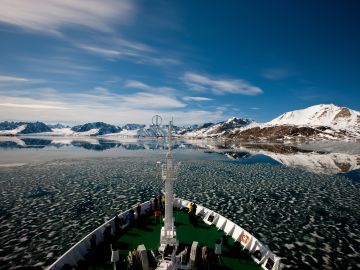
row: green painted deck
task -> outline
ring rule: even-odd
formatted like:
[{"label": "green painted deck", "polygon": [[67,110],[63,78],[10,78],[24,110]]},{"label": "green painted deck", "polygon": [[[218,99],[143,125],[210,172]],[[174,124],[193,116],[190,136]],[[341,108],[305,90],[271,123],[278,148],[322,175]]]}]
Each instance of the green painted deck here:
[{"label": "green painted deck", "polygon": [[[136,223],[136,225],[128,229],[116,239],[114,239],[121,257],[124,258],[128,255],[129,251],[136,249],[139,244],[144,244],[147,249],[150,249],[156,252],[160,244],[160,231],[162,224],[156,224],[153,216],[150,217],[142,216],[142,219]],[[194,226],[190,223],[188,215],[186,212],[175,210],[174,215],[178,241],[181,246],[187,245],[190,246],[193,241],[198,241],[201,246],[206,246],[213,251],[217,239],[222,238],[224,234],[221,230],[219,232],[215,226],[209,226],[200,219],[197,222],[197,226]],[[219,263],[211,265],[210,269],[242,269],[246,270],[255,269],[261,269],[261,267],[254,263],[248,254],[242,251],[235,245],[233,240],[229,236],[228,240],[228,244],[223,243],[221,259]],[[106,248],[107,251],[101,256],[102,260],[96,260],[89,269],[113,269],[113,266],[110,262],[110,252],[109,248]]]}]

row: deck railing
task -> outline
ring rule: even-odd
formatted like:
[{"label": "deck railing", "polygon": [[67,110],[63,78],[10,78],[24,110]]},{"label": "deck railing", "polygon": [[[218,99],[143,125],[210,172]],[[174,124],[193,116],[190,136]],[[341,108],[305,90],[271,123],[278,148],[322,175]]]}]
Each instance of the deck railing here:
[{"label": "deck railing", "polygon": [[[260,251],[263,255],[260,260],[253,256],[251,258],[265,270],[278,270],[281,268],[280,259],[263,244],[257,239],[243,228],[217,213],[216,212],[201,205],[197,205],[196,215],[202,217],[204,222],[210,225],[215,225],[220,230],[224,231],[225,234],[230,235],[235,241],[239,241],[242,245],[244,249],[248,249],[251,255],[256,251]],[[87,255],[91,248],[90,239],[94,233],[96,236],[96,244],[103,242],[103,234],[106,227],[109,223],[113,229],[115,227],[114,218],[113,218],[101,225],[86,236],[68,250],[49,267],[48,270],[61,270],[64,265],[67,264],[74,266]],[[190,201],[180,198],[174,198],[174,207],[181,208],[188,207]],[[141,204],[142,212],[145,212],[150,207],[150,201],[147,201]],[[125,218],[130,210],[134,208],[133,207],[117,215],[120,218]],[[129,225],[129,223],[125,223],[124,228]],[[212,219],[208,219],[211,215]]]},{"label": "deck railing", "polygon": [[[68,264],[72,266],[77,265],[77,261],[84,259],[84,256],[86,256],[90,250],[91,246],[90,241],[91,236],[94,234],[96,235],[96,244],[103,242],[104,238],[103,234],[105,229],[108,224],[110,224],[112,228],[112,232],[115,226],[114,217],[98,227],[94,230],[88,234],[73,246],[60,257],[51,265],[48,268],[48,270],[61,270],[64,265]],[[143,202],[141,205],[142,212],[148,210],[150,203],[150,201]],[[130,210],[134,208],[133,207],[117,215],[120,218],[125,218]],[[125,228],[130,224],[127,222],[122,228]]]}]

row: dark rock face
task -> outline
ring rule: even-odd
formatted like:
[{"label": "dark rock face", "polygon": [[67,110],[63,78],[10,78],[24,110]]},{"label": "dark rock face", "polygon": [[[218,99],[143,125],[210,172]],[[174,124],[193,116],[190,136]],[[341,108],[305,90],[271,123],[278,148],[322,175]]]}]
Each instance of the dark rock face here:
[{"label": "dark rock face", "polygon": [[27,122],[10,122],[6,121],[0,123],[0,130],[12,130],[18,128],[19,126],[26,125],[26,128],[20,132],[18,133],[21,134],[39,133],[44,132],[50,132],[52,131],[50,127],[47,125],[41,122],[33,122],[35,123]]},{"label": "dark rock face", "polygon": [[20,122],[12,122],[4,121],[6,122],[1,122],[0,125],[0,130],[12,130],[26,123]]},{"label": "dark rock face", "polygon": [[33,123],[27,123],[27,125],[25,129],[18,133],[21,134],[40,133],[45,132],[50,132],[53,130],[50,127],[45,124],[41,122],[37,122]]},{"label": "dark rock face", "polygon": [[251,157],[251,154],[248,152],[243,151],[239,152],[225,151],[227,152],[222,152],[225,154],[232,157],[232,158],[237,159],[245,159]]},{"label": "dark rock face", "polygon": [[88,131],[92,129],[99,129],[98,133],[93,135],[102,135],[111,133],[115,133],[120,131],[123,130],[119,127],[102,122],[95,122],[93,123],[87,123],[83,125],[80,125],[72,127],[71,130],[72,130],[76,132],[84,132]]},{"label": "dark rock face", "polygon": [[183,135],[187,133],[187,132],[198,131],[196,130],[206,129],[211,127],[216,124],[212,123],[208,122],[210,123],[205,123],[199,126],[200,125],[193,125],[189,127],[185,128],[178,128],[178,130],[176,130],[178,135]]},{"label": "dark rock face", "polygon": [[237,128],[243,127],[249,125],[252,121],[248,119],[237,118],[233,118],[231,121],[227,122],[220,122],[218,127],[209,133],[210,134],[216,134],[224,132],[229,132],[234,129]]},{"label": "dark rock face", "polygon": [[351,166],[351,164],[347,163],[342,163],[334,161],[334,162],[336,165],[341,171],[342,172],[348,172],[350,170]]},{"label": "dark rock face", "polygon": [[343,118],[350,117],[351,115],[350,111],[348,111],[350,110],[346,108],[342,108],[335,116],[333,120],[334,121],[339,118]]},{"label": "dark rock face", "polygon": [[125,125],[121,128],[128,130],[133,130],[140,129],[145,127],[145,125],[137,124],[127,124]]},{"label": "dark rock face", "polygon": [[185,135],[188,132],[203,130],[204,134],[217,136],[223,133],[230,133],[233,129],[243,127],[248,125],[253,122],[252,120],[240,118],[232,118],[231,120],[219,122],[214,124],[215,123],[206,123],[200,126],[195,125],[191,127],[181,130],[182,131],[177,134],[181,135]]},{"label": "dark rock face", "polygon": [[200,126],[197,128],[195,129],[199,130],[204,128],[208,128],[214,125],[214,123],[204,123],[204,124]]},{"label": "dark rock face", "polygon": [[243,127],[248,125],[253,122],[252,120],[245,118],[234,118],[229,122],[224,123],[224,126],[228,128],[234,128]]},{"label": "dark rock face", "polygon": [[310,153],[315,152],[320,154],[324,154],[327,152],[321,151],[317,151],[301,149],[297,147],[283,144],[276,143],[272,144],[266,143],[244,143],[246,144],[241,144],[242,146],[247,147],[251,149],[264,150],[272,153],[285,154],[306,153]]},{"label": "dark rock face", "polygon": [[331,129],[324,126],[316,127],[303,127],[284,125],[279,125],[281,126],[256,127],[240,131],[239,132],[226,134],[226,137],[235,139],[238,138],[245,140],[256,140],[254,141],[263,140],[267,140],[271,141],[278,140],[282,140],[286,137],[295,138],[301,139],[316,138],[322,135],[327,136],[332,136],[335,138],[340,138],[346,134],[346,131],[334,131],[334,134],[330,135],[324,131]]}]

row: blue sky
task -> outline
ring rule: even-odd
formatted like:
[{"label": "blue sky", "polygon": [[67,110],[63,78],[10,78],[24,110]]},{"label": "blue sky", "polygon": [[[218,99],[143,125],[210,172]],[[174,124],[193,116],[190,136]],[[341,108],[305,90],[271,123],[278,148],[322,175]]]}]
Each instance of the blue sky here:
[{"label": "blue sky", "polygon": [[232,116],[252,118],[259,122],[269,121],[284,112],[322,103],[333,103],[360,111],[360,1],[179,1],[122,1],[18,0],[0,0],[0,120],[14,120],[56,122],[72,124],[93,121],[103,121],[116,124],[122,124],[131,122],[148,123],[153,114],[160,114],[166,119],[173,116],[178,124],[200,123],[227,119]]}]

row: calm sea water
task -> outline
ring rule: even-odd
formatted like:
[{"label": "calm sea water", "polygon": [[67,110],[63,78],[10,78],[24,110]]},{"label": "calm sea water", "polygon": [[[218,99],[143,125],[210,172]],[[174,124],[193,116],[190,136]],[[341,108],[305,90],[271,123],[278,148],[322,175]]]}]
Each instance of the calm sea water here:
[{"label": "calm sea water", "polygon": [[[359,170],[360,162],[358,146],[349,144],[326,146],[326,151],[319,151],[325,146],[307,145],[295,150],[281,145],[256,145],[243,147],[232,143],[199,141],[177,141],[175,145],[175,158],[181,162],[180,173],[175,188],[177,195],[191,200],[220,212],[255,235],[282,259],[286,267],[297,269],[360,269],[360,181]],[[91,140],[68,141],[64,138],[0,138],[0,269],[28,268],[41,269],[49,265],[60,255],[89,232],[117,213],[128,208],[138,202],[146,200],[158,194],[162,187],[158,162],[163,159],[166,152],[164,142],[160,140],[150,141],[127,140],[122,142]]]}]

